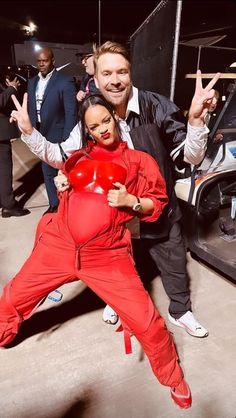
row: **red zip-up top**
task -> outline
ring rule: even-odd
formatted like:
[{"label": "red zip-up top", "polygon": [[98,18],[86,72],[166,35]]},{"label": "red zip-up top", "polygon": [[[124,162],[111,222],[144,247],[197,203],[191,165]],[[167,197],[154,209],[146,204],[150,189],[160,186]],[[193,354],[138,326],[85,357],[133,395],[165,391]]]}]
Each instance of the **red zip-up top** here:
[{"label": "red zip-up top", "polygon": [[[168,201],[166,193],[165,182],[154,159],[147,154],[140,151],[130,150],[125,142],[118,142],[115,149],[109,150],[98,145],[91,144],[84,150],[77,151],[65,162],[64,171],[68,176],[72,189],[67,193],[63,194],[61,205],[67,213],[67,224],[76,245],[81,246],[113,248],[120,247],[126,230],[126,223],[137,215],[144,221],[152,222],[158,219]],[[151,214],[143,214],[135,212],[130,208],[116,208],[108,206],[107,197],[108,190],[115,187],[114,182],[125,184],[128,192],[136,196],[150,198],[154,204],[154,208]]]}]

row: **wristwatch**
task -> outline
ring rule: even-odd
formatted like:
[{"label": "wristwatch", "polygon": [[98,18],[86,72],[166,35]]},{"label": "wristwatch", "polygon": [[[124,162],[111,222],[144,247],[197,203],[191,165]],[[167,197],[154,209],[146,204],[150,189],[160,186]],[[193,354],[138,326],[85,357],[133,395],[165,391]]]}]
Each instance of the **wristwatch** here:
[{"label": "wristwatch", "polygon": [[132,206],[133,211],[139,211],[141,208],[141,203],[139,198],[137,197],[136,196],[137,201],[133,206],[133,208]]}]

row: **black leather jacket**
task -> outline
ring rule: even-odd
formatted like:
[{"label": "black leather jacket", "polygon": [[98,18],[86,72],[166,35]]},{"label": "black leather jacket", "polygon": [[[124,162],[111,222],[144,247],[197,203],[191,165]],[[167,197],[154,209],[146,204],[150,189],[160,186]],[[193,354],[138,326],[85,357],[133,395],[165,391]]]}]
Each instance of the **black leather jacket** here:
[{"label": "black leather jacket", "polygon": [[181,218],[181,214],[174,188],[174,165],[171,156],[172,151],[180,146],[180,151],[177,159],[175,159],[175,164],[180,168],[187,167],[183,160],[183,149],[187,131],[185,120],[177,106],[164,96],[152,92],[139,90],[139,96],[140,116],[131,111],[126,122],[130,128],[130,133],[135,149],[146,152],[152,156],[158,163],[166,182],[169,203],[162,215],[157,222],[151,223],[140,222],[140,229],[141,238],[167,239],[171,226]]}]

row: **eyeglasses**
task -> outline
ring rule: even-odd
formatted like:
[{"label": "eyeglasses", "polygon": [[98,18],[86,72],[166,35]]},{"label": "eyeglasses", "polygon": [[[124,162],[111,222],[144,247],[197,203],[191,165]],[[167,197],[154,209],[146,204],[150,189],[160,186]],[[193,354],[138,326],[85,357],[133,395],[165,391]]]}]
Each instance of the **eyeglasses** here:
[{"label": "eyeglasses", "polygon": [[81,57],[81,62],[86,61],[88,61],[86,60],[94,55],[92,54],[88,54]]}]

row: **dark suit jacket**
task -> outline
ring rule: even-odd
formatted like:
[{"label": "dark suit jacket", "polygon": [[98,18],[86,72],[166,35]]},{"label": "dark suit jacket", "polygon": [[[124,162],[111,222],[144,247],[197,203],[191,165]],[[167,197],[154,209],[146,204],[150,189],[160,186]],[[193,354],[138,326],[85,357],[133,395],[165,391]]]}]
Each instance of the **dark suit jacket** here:
[{"label": "dark suit jacket", "polygon": [[20,135],[16,124],[14,123],[10,123],[9,120],[11,112],[15,108],[13,103],[11,97],[12,94],[17,95],[17,92],[15,88],[11,86],[4,88],[1,84],[0,86],[0,141],[4,141],[19,137]]},{"label": "dark suit jacket", "polygon": [[[49,141],[54,143],[61,142],[67,138],[77,122],[77,108],[75,83],[72,77],[70,77],[55,70],[50,79],[45,90],[40,112],[41,120],[40,131]],[[34,127],[36,127],[37,120],[36,105],[36,96],[35,98],[36,87],[40,77],[38,75],[29,80],[28,85],[28,109],[31,121]]]}]

